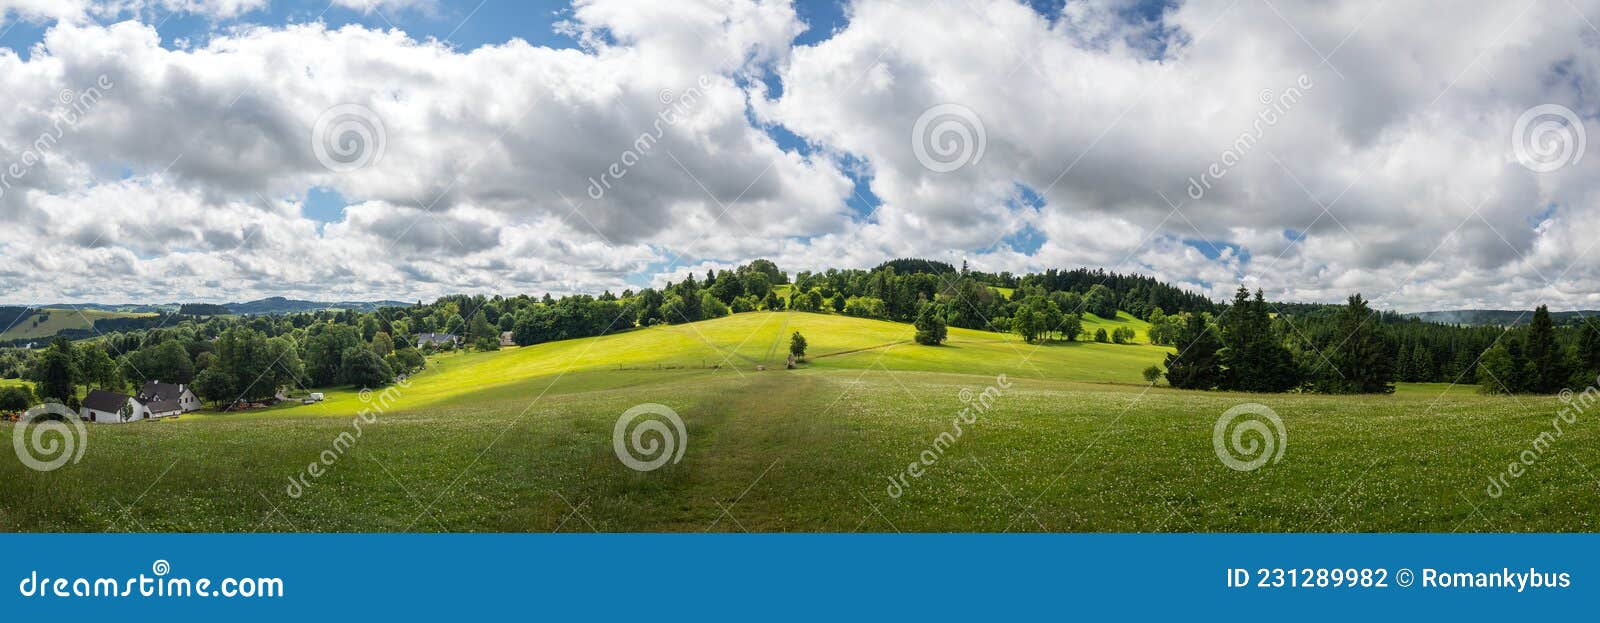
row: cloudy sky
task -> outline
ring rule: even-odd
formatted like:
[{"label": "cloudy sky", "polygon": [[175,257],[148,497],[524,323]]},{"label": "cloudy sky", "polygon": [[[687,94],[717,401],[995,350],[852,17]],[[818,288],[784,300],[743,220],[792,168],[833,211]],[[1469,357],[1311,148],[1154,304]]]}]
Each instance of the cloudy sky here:
[{"label": "cloudy sky", "polygon": [[1584,153],[1600,104],[1600,1],[1415,2],[942,0],[579,0],[570,3],[497,0],[0,0],[0,303],[232,301],[276,295],[327,300],[430,298],[444,293],[616,292],[767,256],[787,270],[873,266],[890,257],[930,257],[998,273],[1087,266],[1154,275],[1221,298],[1242,282],[1279,300],[1336,301],[1357,290],[1387,309],[1600,307],[1600,155]]}]

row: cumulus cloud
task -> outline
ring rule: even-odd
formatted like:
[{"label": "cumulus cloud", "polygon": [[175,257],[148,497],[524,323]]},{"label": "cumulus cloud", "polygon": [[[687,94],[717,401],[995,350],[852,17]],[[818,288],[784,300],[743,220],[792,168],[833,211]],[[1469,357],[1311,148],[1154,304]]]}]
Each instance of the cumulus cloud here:
[{"label": "cumulus cloud", "polygon": [[[1520,163],[1512,134],[1519,117],[1536,105],[1561,104],[1591,126],[1599,110],[1600,2],[1498,3],[1471,10],[1415,4],[1191,1],[1156,8],[1115,0],[1075,2],[1049,13],[1013,0],[856,1],[845,6],[848,23],[812,45],[793,44],[807,26],[785,0],[577,0],[558,27],[579,49],[545,48],[517,39],[464,50],[395,29],[232,23],[196,48],[169,49],[140,14],[154,8],[239,19],[262,6],[253,0],[43,3],[0,0],[0,16],[54,23],[27,57],[0,49],[0,88],[11,96],[0,119],[0,164],[30,162],[0,178],[0,297],[12,303],[94,299],[227,300],[262,294],[408,299],[452,292],[594,292],[768,256],[789,270],[871,266],[891,256],[929,257],[1001,272],[1091,266],[1151,274],[1221,297],[1242,282],[1279,299],[1334,301],[1357,289],[1389,308],[1600,306],[1590,248],[1600,238],[1594,156],[1541,174]],[[305,205],[310,188],[332,190],[351,202],[332,223],[312,219]],[[339,0],[353,10],[432,10],[421,0]]]},{"label": "cumulus cloud", "polygon": [[[852,5],[850,26],[831,39],[792,51],[782,95],[758,106],[764,115],[806,138],[871,162],[881,235],[932,252],[951,243],[971,250],[974,237],[996,241],[1019,228],[1009,196],[1020,183],[1043,196],[1035,224],[1049,239],[1021,268],[1083,263],[1152,273],[1205,287],[1218,296],[1243,281],[1284,299],[1331,300],[1358,289],[1392,307],[1565,304],[1527,277],[1542,265],[1550,280],[1577,263],[1558,288],[1591,282],[1598,276],[1581,259],[1588,245],[1555,232],[1592,222],[1600,210],[1592,203],[1594,158],[1541,176],[1515,160],[1510,133],[1519,115],[1532,106],[1557,102],[1593,120],[1599,34],[1580,17],[1596,14],[1594,3],[1504,4],[1467,11],[1418,4],[1185,2],[1152,19],[1113,4],[1080,3],[1055,16],[1010,1],[955,2],[860,2]],[[972,111],[985,131],[982,157],[951,173],[929,169],[909,144],[919,115],[952,102]],[[1249,253],[1207,257],[1170,243],[1187,238]],[[1447,272],[1462,284],[1443,292],[1427,286],[1427,276]],[[962,232],[931,241],[923,232],[942,229]],[[1142,236],[1159,252],[1135,251]]]}]

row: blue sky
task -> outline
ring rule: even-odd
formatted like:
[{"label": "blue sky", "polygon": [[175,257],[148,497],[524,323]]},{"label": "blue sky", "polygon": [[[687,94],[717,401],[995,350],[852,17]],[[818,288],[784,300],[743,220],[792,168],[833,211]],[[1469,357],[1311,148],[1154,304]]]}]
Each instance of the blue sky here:
[{"label": "blue sky", "polygon": [[[1563,292],[1555,308],[1600,306],[1588,245],[1600,237],[1600,158],[1582,158],[1584,124],[1597,118],[1600,0],[1584,0],[1450,12],[1408,3],[1190,0],[587,0],[575,11],[566,0],[286,0],[238,13],[261,0],[0,0],[0,92],[0,165],[22,166],[0,180],[0,301],[85,300],[137,295],[228,301],[268,295],[414,299],[449,293],[613,291],[768,257],[790,271],[871,267],[890,257],[925,257],[999,273],[1088,266],[1149,275],[1224,297],[1241,281],[1278,299],[1338,301],[1359,290],[1386,308],[1521,307]],[[97,76],[115,76],[116,88],[58,143],[38,141],[67,100]],[[696,80],[704,98],[645,155],[632,153],[671,95]],[[381,141],[352,169],[323,152],[355,127],[331,123],[373,122]],[[587,183],[616,163],[629,165],[600,197]],[[195,11],[106,14],[105,6],[185,6]],[[1292,87],[1302,96],[1263,123],[1267,103]],[[1215,183],[1196,197],[1187,182],[1205,170]],[[514,39],[532,44],[469,54]],[[1422,36],[1413,24],[1441,24]]]}]

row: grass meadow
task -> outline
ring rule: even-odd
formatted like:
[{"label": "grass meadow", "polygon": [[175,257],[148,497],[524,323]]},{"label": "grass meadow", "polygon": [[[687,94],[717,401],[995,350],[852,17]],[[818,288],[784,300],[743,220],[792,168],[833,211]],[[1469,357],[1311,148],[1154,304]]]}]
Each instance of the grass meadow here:
[{"label": "grass meadow", "polygon": [[[1000,334],[951,329],[948,346],[912,345],[909,325],[806,313],[749,313],[715,320],[487,353],[444,354],[357,429],[357,411],[374,406],[351,389],[329,390],[326,403],[236,414],[192,414],[175,421],[89,427],[83,460],[52,472],[34,472],[15,460],[0,461],[0,529],[24,531],[877,531],[1589,531],[1600,529],[1600,441],[1588,414],[1580,414],[1493,497],[1485,489],[1551,428],[1561,404],[1556,397],[1481,397],[1469,387],[1403,385],[1390,396],[1259,395],[1181,391],[1145,385],[1138,374],[1169,352],[1160,346],[1081,343],[1030,345]],[[612,445],[617,416],[641,402],[668,405],[687,426],[682,460],[645,473],[623,465]],[[1281,417],[1286,433],[1282,456],[1251,472],[1224,466],[1213,446],[1213,428],[1222,412],[1246,402],[1267,405]],[[1003,373],[1010,386],[947,443],[963,408]],[[811,359],[799,370],[783,370],[789,334],[806,335]],[[1122,322],[1144,329],[1137,319],[1089,320],[1087,330]],[[927,463],[918,476],[903,476],[911,462]],[[319,477],[306,474],[311,463],[329,464]]]},{"label": "grass meadow", "polygon": [[45,340],[63,330],[76,329],[83,330],[91,328],[95,320],[115,318],[149,317],[156,314],[107,311],[89,309],[52,308],[37,310],[49,316],[37,325],[33,324],[33,317],[27,318],[0,332],[0,341],[30,338]]}]

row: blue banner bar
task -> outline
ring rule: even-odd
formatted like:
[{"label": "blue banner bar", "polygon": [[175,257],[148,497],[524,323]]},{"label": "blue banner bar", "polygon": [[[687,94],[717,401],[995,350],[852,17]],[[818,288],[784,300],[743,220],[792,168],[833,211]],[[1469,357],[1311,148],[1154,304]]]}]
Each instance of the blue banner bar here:
[{"label": "blue banner bar", "polygon": [[117,621],[225,617],[230,621],[339,616],[418,618],[500,613],[521,620],[751,620],[784,619],[1001,620],[1017,618],[1075,619],[1096,615],[1136,618],[1332,620],[1363,612],[1391,618],[1415,615],[1434,620],[1450,613],[1479,619],[1499,614],[1590,615],[1597,598],[1598,535],[380,535],[0,535],[0,609],[16,622],[113,615]]}]

